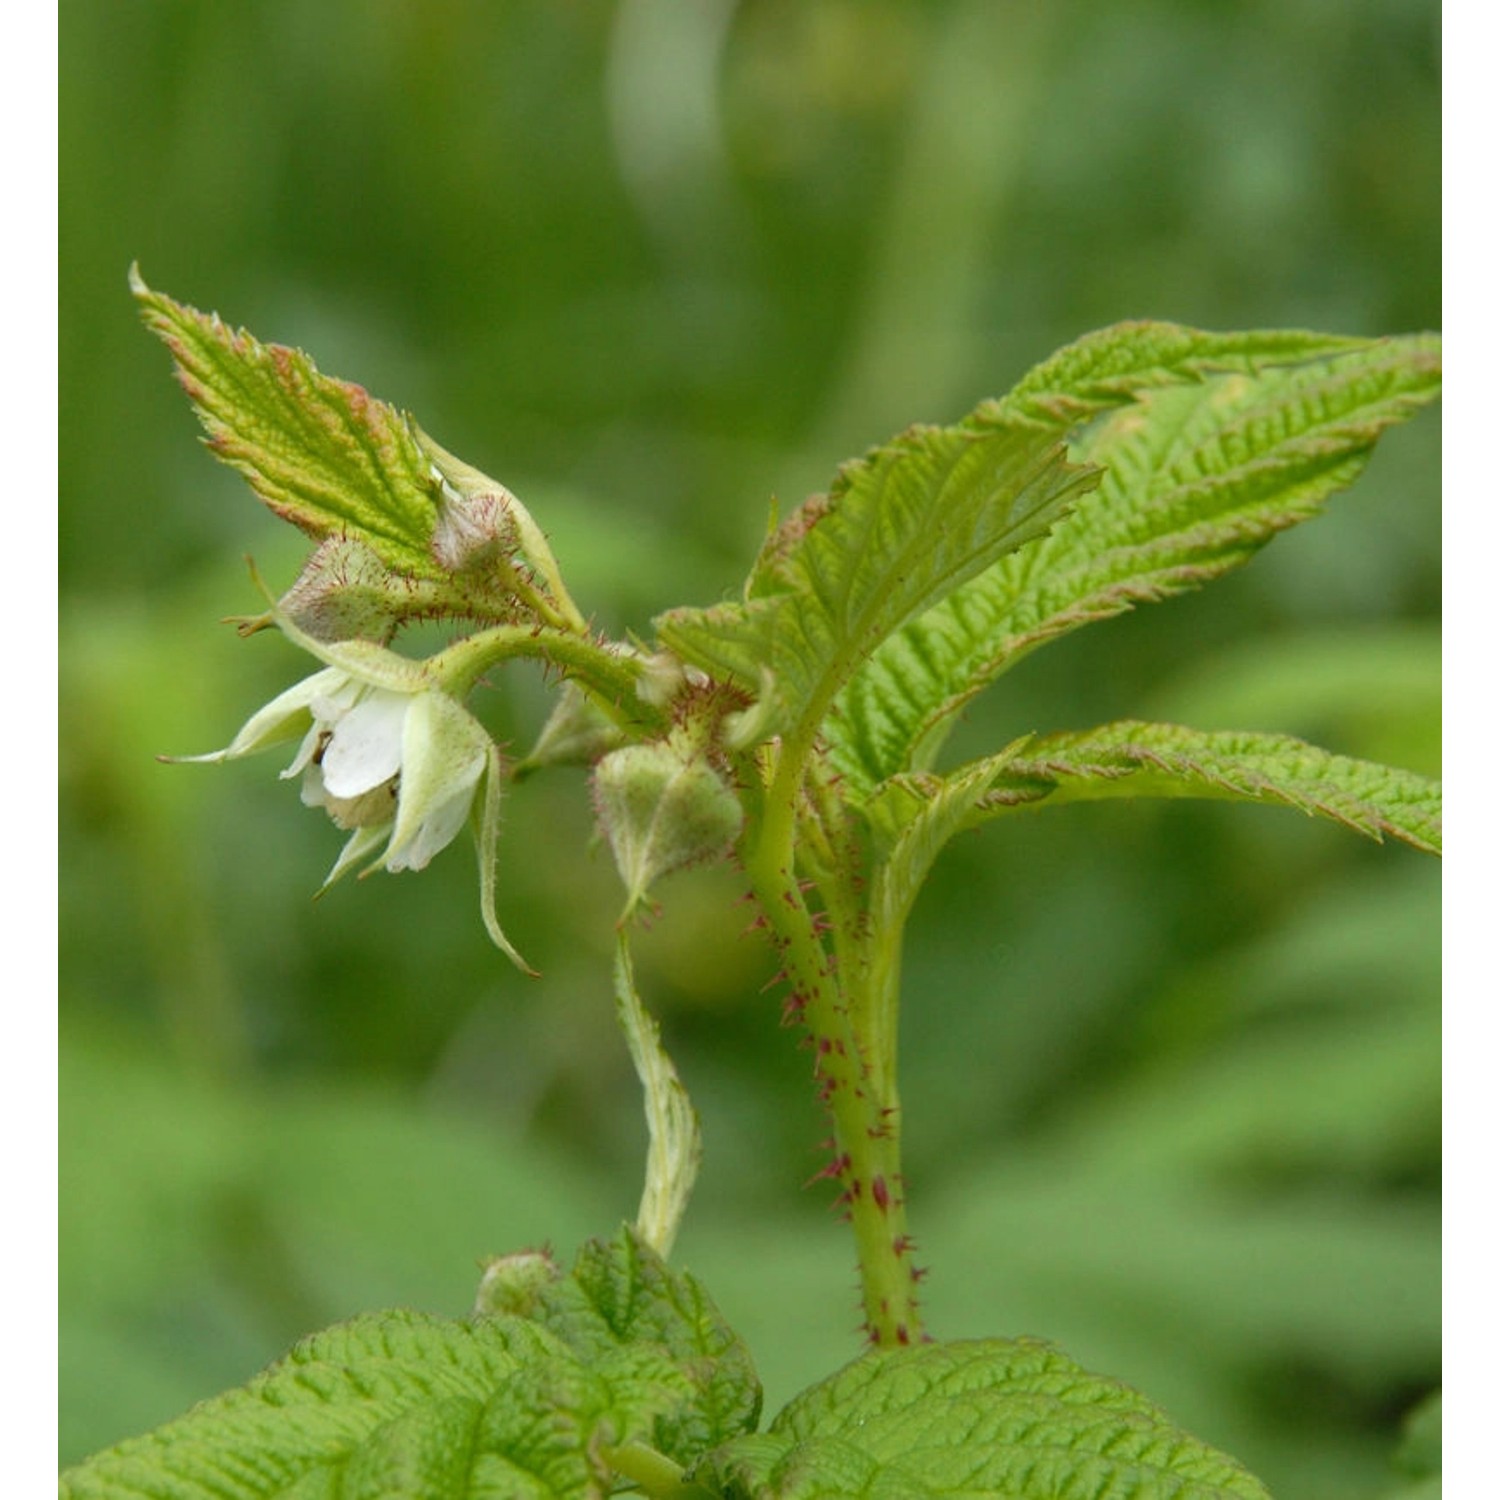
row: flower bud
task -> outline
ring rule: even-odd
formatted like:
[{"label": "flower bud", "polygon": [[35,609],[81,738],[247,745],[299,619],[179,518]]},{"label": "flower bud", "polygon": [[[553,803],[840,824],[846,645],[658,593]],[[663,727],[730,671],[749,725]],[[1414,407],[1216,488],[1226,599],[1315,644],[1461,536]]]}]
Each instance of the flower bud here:
[{"label": "flower bud", "polygon": [[528,1250],[490,1259],[485,1263],[474,1309],[476,1316],[529,1316],[545,1291],[560,1278],[561,1271],[547,1250]]},{"label": "flower bud", "polygon": [[633,910],[658,878],[681,868],[720,857],[728,852],[740,832],[744,815],[737,795],[700,749],[675,736],[662,741],[624,747],[605,756],[596,767],[593,780],[595,807],[628,893],[627,913]]}]

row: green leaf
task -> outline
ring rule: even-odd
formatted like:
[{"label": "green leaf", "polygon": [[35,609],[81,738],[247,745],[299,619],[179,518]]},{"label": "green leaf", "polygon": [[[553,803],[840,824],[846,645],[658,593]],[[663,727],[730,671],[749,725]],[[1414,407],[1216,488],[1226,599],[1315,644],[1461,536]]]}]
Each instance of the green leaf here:
[{"label": "green leaf", "polygon": [[1023,420],[1054,428],[1070,428],[1108,408],[1133,403],[1146,391],[1225,372],[1255,375],[1267,367],[1326,357],[1361,348],[1368,340],[1301,330],[1264,330],[1218,333],[1162,322],[1131,320],[1088,333],[1038,364],[1006,395],[990,405]]},{"label": "green leaf", "polygon": [[874,932],[899,934],[939,853],[952,836],[973,825],[975,809],[1000,776],[1012,751],[1008,750],[924,786],[920,792],[897,781],[888,783],[866,811],[884,850],[876,866],[869,904]]},{"label": "green leaf", "polygon": [[360,386],[323,375],[303,352],[276,344],[262,345],[244,330],[230,331],[217,316],[203,313],[148,288],[132,266],[131,285],[147,324],[171,350],[179,379],[194,404],[215,455],[239,471],[270,508],[314,538],[341,535],[358,537],[387,565],[401,572],[442,576],[428,552],[435,520],[434,479],[406,414],[372,397]]},{"label": "green leaf", "polygon": [[957,710],[1034,647],[1083,625],[1195,587],[1244,562],[1277,533],[1317,513],[1328,497],[1357,478],[1380,434],[1437,396],[1440,380],[1439,340],[1426,335],[1371,341],[1279,333],[1213,335],[1162,324],[1125,324],[1091,335],[1040,366],[1007,396],[978,412],[1056,436],[1076,430],[1074,457],[1105,468],[1103,482],[1044,538],[1008,555],[881,644],[844,690],[829,726],[836,760],[856,794],[901,771],[928,768]]},{"label": "green leaf", "polygon": [[[1184,797],[1248,801],[1293,807],[1309,815],[1326,818],[1379,841],[1389,835],[1429,853],[1441,853],[1441,784],[1412,772],[1336,755],[1285,735],[1197,731],[1179,726],[1126,720],[1080,732],[1034,737],[1002,752],[997,773],[975,805],[980,817],[1045,800],[1054,803],[1113,797]],[[938,795],[941,778],[903,778],[896,785],[908,794]]]},{"label": "green leaf", "polygon": [[613,1482],[601,1450],[610,1445],[644,1443],[680,1462],[753,1427],[760,1394],[745,1352],[695,1281],[670,1271],[627,1231],[615,1243],[587,1245],[570,1276],[542,1274],[528,1311],[457,1323],[406,1311],[371,1314],[313,1336],[246,1386],[208,1402],[153,1433],[119,1444],[63,1475],[65,1500],[366,1500],[397,1494],[439,1500],[502,1494],[546,1500],[605,1495]]},{"label": "green leaf", "polygon": [[1060,1352],[1037,1340],[961,1341],[870,1353],[794,1399],[763,1434],[735,1438],[690,1472],[696,1482],[720,1484],[729,1496],[808,1500],[858,1495],[873,1500],[934,1500],[945,1495],[974,1500],[1052,1500],[1061,1495],[1109,1496],[1111,1500],[1268,1500],[1264,1489],[1243,1467],[1175,1427],[1158,1408],[1125,1385],[1089,1374]]},{"label": "green leaf", "polygon": [[613,1242],[591,1242],[581,1250],[571,1277],[560,1282],[532,1316],[578,1351],[585,1363],[615,1347],[641,1344],[661,1349],[686,1376],[693,1396],[658,1419],[650,1435],[655,1448],[682,1463],[723,1439],[724,1434],[751,1430],[759,1418],[761,1393],[748,1350],[724,1320],[701,1283],[687,1273],[673,1272],[630,1231],[623,1231]]},{"label": "green leaf", "polygon": [[1074,498],[1098,482],[1095,472],[1067,463],[1058,435],[991,413],[977,413],[953,427],[915,427],[841,470],[828,495],[807,500],[769,539],[749,579],[744,602],[670,611],[656,622],[661,642],[685,660],[752,693],[772,694],[776,710],[761,726],[767,734],[792,728],[805,733],[816,727],[835,695],[867,655],[894,630],[1055,522]]}]

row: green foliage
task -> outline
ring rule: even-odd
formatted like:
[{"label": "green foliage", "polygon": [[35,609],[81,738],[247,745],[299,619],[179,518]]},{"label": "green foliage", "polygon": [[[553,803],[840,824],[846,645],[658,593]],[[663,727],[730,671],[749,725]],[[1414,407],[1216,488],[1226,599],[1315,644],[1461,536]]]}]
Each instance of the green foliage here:
[{"label": "green foliage", "polygon": [[[589,810],[572,773],[535,777],[506,800],[501,875],[508,925],[543,977],[520,982],[474,936],[470,860],[306,899],[340,840],[260,768],[172,773],[154,755],[206,748],[307,669],[269,631],[246,647],[210,622],[259,605],[237,560],[248,548],[274,581],[295,576],[301,540],[186,444],[182,409],[118,287],[130,258],[409,409],[528,497],[595,626],[620,634],[677,601],[709,602],[740,578],[770,492],[793,504],[837,463],[915,417],[945,421],[1081,330],[1146,311],[1209,329],[1284,322],[1370,334],[1439,320],[1438,8],[1429,0],[1373,6],[995,6],[991,0],[773,0],[752,6],[380,7],[278,0],[187,10],[79,0],[60,14],[60,542],[64,1117],[63,1451],[68,1461],[239,1381],[298,1335],[371,1306],[466,1307],[475,1251],[580,1236],[622,1216],[638,1195],[638,1090],[607,1017],[615,876],[607,856],[581,861]],[[1140,1387],[1291,1500],[1367,1500],[1388,1484],[1392,1413],[1436,1375],[1436,868],[1306,819],[1184,802],[1110,802],[993,823],[937,860],[907,936],[901,1091],[929,1324],[936,1333],[1033,1329]],[[1125,718],[1292,733],[1347,755],[1437,774],[1437,422],[1389,434],[1356,493],[1215,590],[1070,636],[970,703],[951,745],[957,763],[1036,732]],[[638,977],[704,1116],[711,1157],[680,1244],[755,1349],[776,1405],[850,1355],[850,1271],[817,1189],[799,1195],[818,1121],[754,941],[738,941],[740,877],[725,867],[664,884],[668,916],[637,942]],[[549,702],[526,669],[475,703],[500,740],[529,746]],[[1124,1164],[1140,1211],[1110,1235]]]},{"label": "green foliage", "polygon": [[1035,1340],[955,1342],[870,1354],[796,1398],[761,1435],[737,1438],[691,1472],[696,1480],[718,1483],[733,1497],[776,1495],[791,1500],[822,1500],[851,1495],[929,1500],[946,1495],[1003,1500],[1039,1500],[1062,1493],[1106,1494],[1134,1500],[1266,1500],[1266,1490],[1237,1464],[1174,1427],[1157,1408],[1124,1385],[1092,1376],[1056,1350]]},{"label": "green foliage", "polygon": [[857,789],[904,770],[928,768],[957,711],[1029,650],[1077,627],[1201,584],[1246,561],[1275,534],[1315,514],[1324,500],[1357,477],[1381,432],[1436,396],[1440,382],[1436,341],[1427,337],[1362,342],[1293,334],[1208,335],[1167,325],[1124,324],[1088,337],[1036,369],[991,409],[1060,436],[1094,420],[1078,437],[1077,454],[1104,469],[1102,483],[1045,540],[1002,561],[885,641],[850,683],[831,728],[838,764]]},{"label": "green foliage", "polygon": [[[295,709],[305,796],[363,841],[414,799],[441,805],[414,868],[452,838],[485,776],[479,839],[487,927],[513,957],[491,914],[504,758],[462,702],[488,668],[536,655],[572,680],[551,738],[596,754],[595,805],[628,891],[616,952],[616,1003],[648,1105],[647,1180],[636,1231],[586,1247],[568,1278],[533,1252],[491,1263],[472,1325],[401,1314],[371,1316],[312,1339],[251,1385],[89,1461],[63,1481],[69,1497],[146,1495],[165,1477],[177,1496],[364,1495],[384,1488],[458,1497],[498,1486],[543,1496],[602,1495],[620,1473],[654,1494],[1047,1494],[1076,1483],[1151,1500],[1265,1495],[1240,1466],[1183,1434],[1143,1398],[1036,1343],[923,1344],[905,1202],[895,1050],[904,925],[938,854],[954,833],[1015,807],[1122,796],[1205,797],[1277,803],[1438,852],[1439,794],[1423,777],[1330,754],[1288,737],[1122,721],[1083,733],[1028,737],[942,777],[927,768],[955,712],[1016,658],[1077,626],[1199,583],[1240,562],[1359,473],[1377,436],[1437,392],[1435,340],[1360,341],[1295,334],[1212,335],[1161,324],[1121,325],[1078,342],[955,426],[915,428],[842,471],[828,495],[811,498],[767,539],[738,603],[659,616],[660,653],[597,638],[569,596],[545,538],[516,498],[357,390],[148,290],[132,277],[150,324],[166,338],[217,450],[283,515],[323,541],[285,602],[262,619],[324,662],[379,662],[382,695],[349,709],[319,674],[257,714],[220,761],[257,746]],[[695,1284],[664,1269],[699,1162],[698,1120],[636,987],[625,925],[657,878],[735,848],[793,986],[786,1014],[812,1033],[817,1087],[833,1123],[833,1177],[855,1233],[870,1356],[794,1401],[765,1435],[749,1438],[761,1393],[742,1346]],[[378,644],[420,614],[497,621],[417,663]],[[385,478],[403,456],[428,462],[432,528]],[[412,681],[465,731],[408,742]],[[921,664],[921,680],[890,667],[896,648]],[[565,758],[544,737],[527,770]],[[347,493],[318,479],[348,466],[355,476]],[[1096,461],[1070,463],[1065,439]]]},{"label": "green foliage", "polygon": [[1394,1465],[1404,1477],[1400,1486],[1390,1492],[1389,1500],[1441,1500],[1442,1410],[1441,1391],[1436,1391],[1408,1415],[1401,1444]]},{"label": "green foliage", "polygon": [[1441,795],[1432,780],[1410,772],[1334,755],[1284,735],[1194,731],[1176,725],[1123,721],[1082,732],[1031,737],[948,778],[910,776],[885,784],[877,816],[887,823],[914,816],[913,807],[931,805],[939,798],[950,808],[958,787],[969,799],[968,818],[942,815],[951,833],[1019,807],[1116,797],[1202,798],[1284,805],[1340,824],[1377,840],[1390,835],[1428,853],[1441,853]]},{"label": "green foliage", "polygon": [[538,1282],[526,1312],[487,1316],[460,1324],[402,1311],[368,1315],[307,1339],[262,1376],[149,1435],[102,1453],[63,1477],[62,1494],[70,1500],[120,1500],[149,1495],[245,1500],[288,1495],[350,1500],[384,1494],[460,1498],[498,1491],[540,1497],[588,1497],[608,1492],[608,1447],[644,1441],[680,1460],[751,1427],[759,1411],[760,1393],[747,1355],[695,1281],[670,1272],[626,1231],[613,1242],[586,1245],[571,1274]]},{"label": "green foliage", "polygon": [[194,404],[215,455],[236,468],[271,509],[316,539],[352,531],[387,566],[421,577],[437,571],[427,552],[435,517],[431,468],[418,443],[409,418],[356,385],[322,375],[303,353],[283,346],[262,344],[243,330],[231,331],[214,315],[206,315],[151,290],[132,267],[131,286],[146,321],[171,350],[181,384]]},{"label": "green foliage", "polygon": [[1043,534],[1073,500],[1099,482],[1097,472],[1069,464],[1054,433],[1027,428],[981,410],[962,423],[947,428],[915,428],[843,469],[826,496],[813,496],[771,533],[747,581],[744,603],[670,612],[655,622],[661,643],[693,665],[775,699],[777,712],[756,724],[761,733],[807,734],[821,722],[830,702],[870,653],[897,628],[1023,544]]}]

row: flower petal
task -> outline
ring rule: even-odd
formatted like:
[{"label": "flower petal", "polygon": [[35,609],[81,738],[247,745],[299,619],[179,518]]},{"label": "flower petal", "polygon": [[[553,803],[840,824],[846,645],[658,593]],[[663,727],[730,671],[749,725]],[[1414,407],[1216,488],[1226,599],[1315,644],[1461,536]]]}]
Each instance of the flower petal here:
[{"label": "flower petal", "polygon": [[330,798],[354,798],[390,780],[402,767],[403,724],[416,699],[409,694],[373,688],[332,726],[321,760],[322,779]]}]

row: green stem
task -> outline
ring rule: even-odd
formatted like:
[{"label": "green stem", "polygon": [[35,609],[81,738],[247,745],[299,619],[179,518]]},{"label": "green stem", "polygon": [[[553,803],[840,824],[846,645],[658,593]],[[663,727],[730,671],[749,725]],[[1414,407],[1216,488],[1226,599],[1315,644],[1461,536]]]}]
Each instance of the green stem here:
[{"label": "green stem", "polygon": [[436,681],[462,699],[489,667],[512,658],[538,659],[556,667],[592,693],[598,705],[623,724],[658,729],[666,723],[662,711],[644,702],[635,691],[643,666],[637,657],[612,651],[583,635],[542,627],[505,625],[475,632],[428,659],[427,666]]},{"label": "green stem", "polygon": [[599,1454],[607,1464],[636,1485],[642,1493],[654,1500],[714,1500],[713,1492],[683,1479],[684,1470],[670,1459],[641,1442],[634,1441],[615,1447],[604,1447]]},{"label": "green stem", "polygon": [[921,1339],[900,1164],[900,1125],[895,1066],[894,998],[899,969],[899,934],[870,936],[862,911],[856,920],[851,894],[834,882],[824,915],[831,923],[837,964],[832,962],[798,880],[794,845],[802,779],[797,745],[786,743],[774,774],[760,822],[745,857],[753,888],[781,951],[795,1000],[815,1043],[815,1078],[834,1125],[834,1156],[827,1173],[838,1181],[856,1243],[867,1330],[872,1343],[883,1348]]}]

